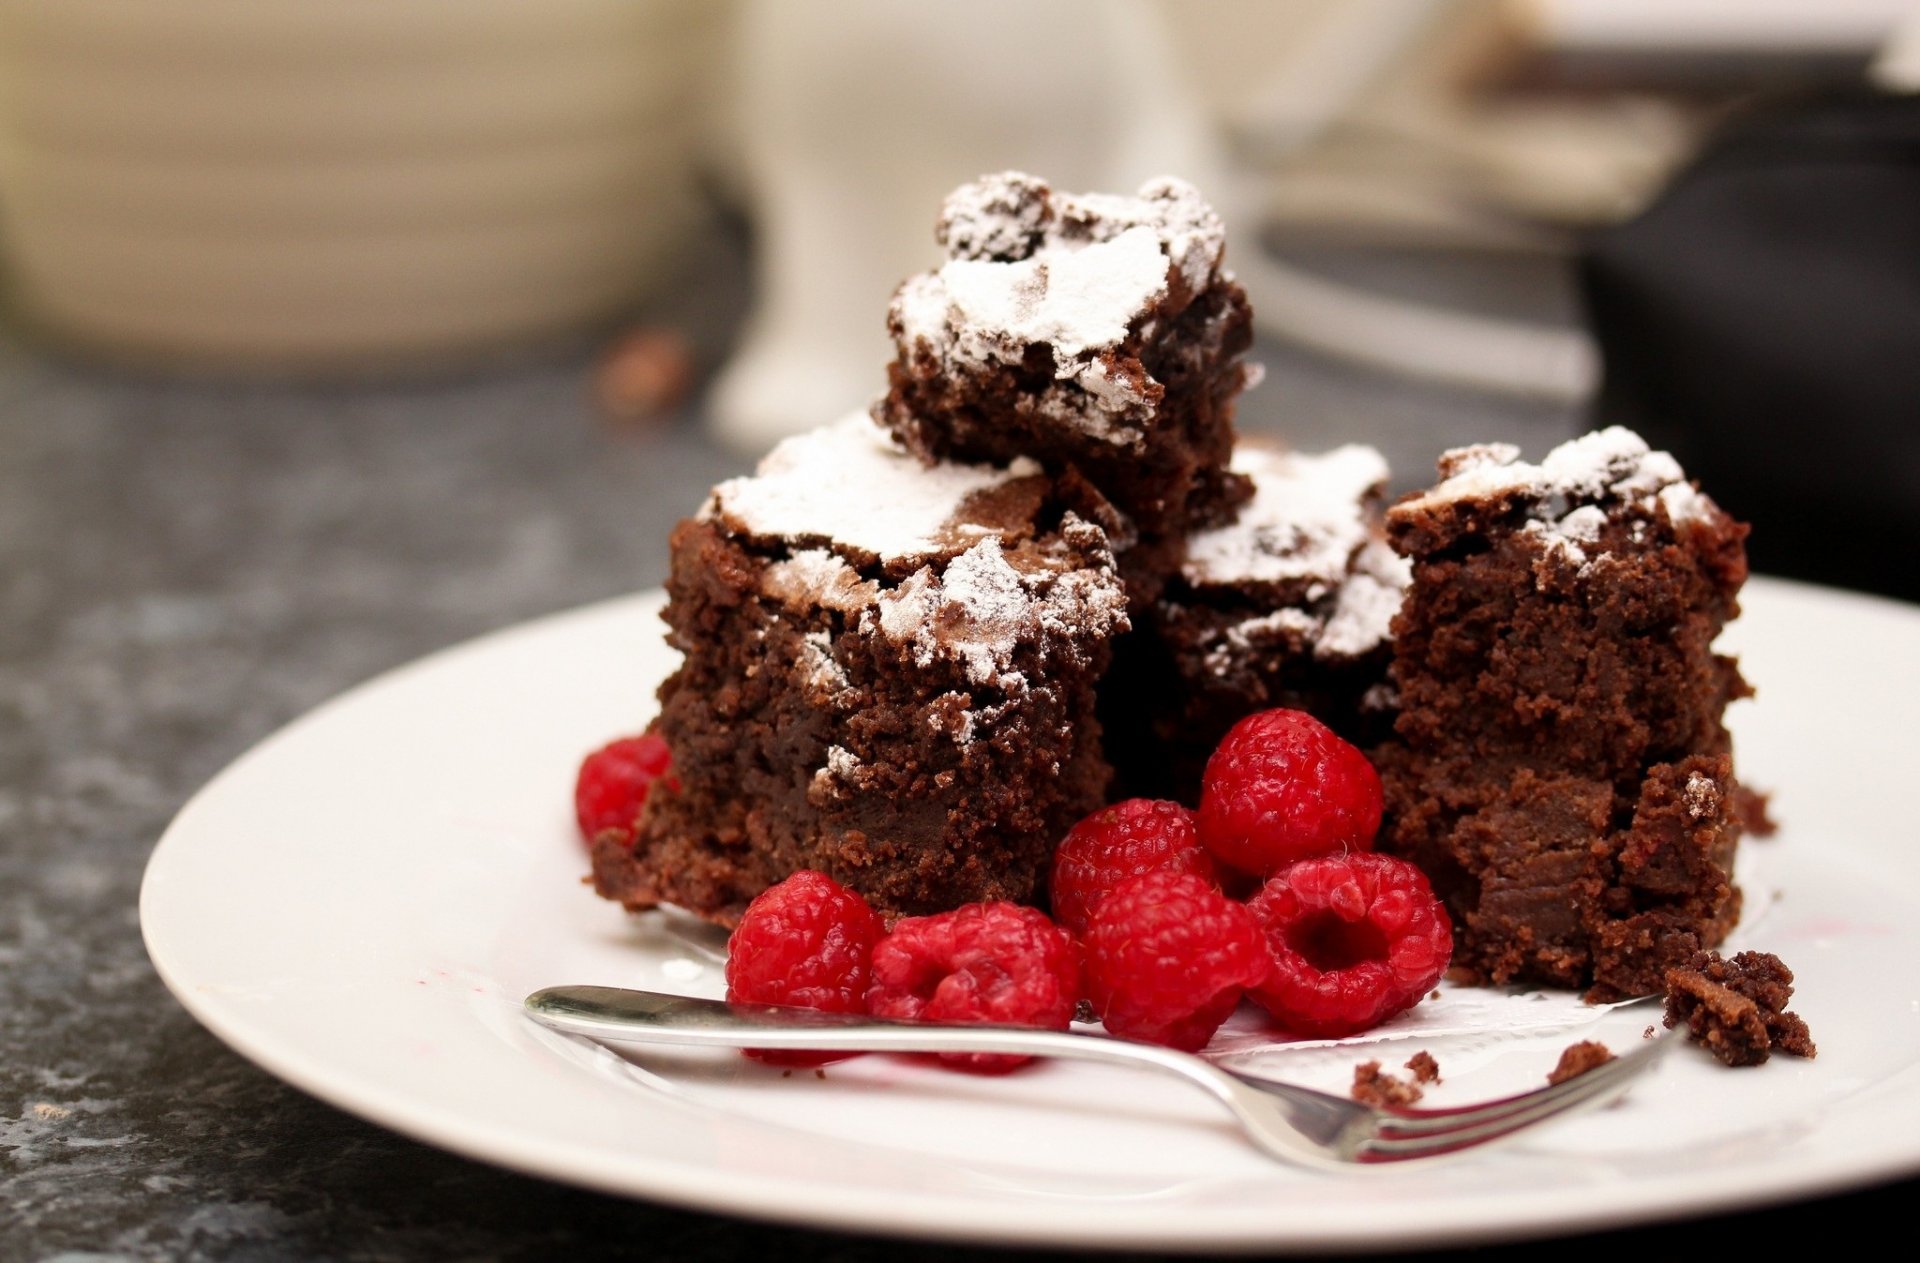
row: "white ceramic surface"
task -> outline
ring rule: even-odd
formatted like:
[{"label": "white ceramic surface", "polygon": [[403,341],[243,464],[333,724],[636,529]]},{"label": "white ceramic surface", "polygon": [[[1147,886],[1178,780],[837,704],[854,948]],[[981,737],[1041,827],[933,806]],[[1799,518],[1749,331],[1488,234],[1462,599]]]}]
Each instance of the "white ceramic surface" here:
[{"label": "white ceramic surface", "polygon": [[[717,994],[719,938],[672,916],[626,917],[578,884],[586,864],[570,818],[572,772],[585,750],[645,723],[653,684],[670,666],[650,595],[603,604],[498,633],[382,677],[314,711],[241,758],[185,807],[153,855],[142,894],[141,921],[158,971],[189,1010],[231,1046],[286,1080],[359,1115],[475,1158],[600,1189],[739,1214],[854,1229],[999,1242],[1292,1251],[1484,1241],[1692,1214],[1830,1190],[1920,1170],[1920,859],[1905,802],[1920,694],[1920,609],[1796,585],[1757,580],[1730,635],[1762,697],[1734,708],[1743,772],[1774,791],[1780,834],[1747,844],[1741,877],[1756,897],[1735,944],[1777,950],[1800,976],[1796,1004],[1820,1042],[1820,1057],[1731,1072],[1681,1047],[1620,1105],[1455,1163],[1331,1178],[1269,1164],[1185,1088],[1113,1069],[1040,1065],[1004,1079],[979,1079],[874,1056],[790,1078],[729,1055],[622,1057],[536,1028],[519,1015],[519,997],[543,984],[594,982]],[[1632,1041],[1655,1016],[1645,1007],[1568,1017],[1565,1001],[1490,998],[1556,1018],[1529,1028],[1447,1035],[1430,1024],[1368,1049],[1304,1047],[1264,1053],[1279,1072],[1337,1088],[1357,1060],[1432,1050],[1447,1077],[1432,1104],[1531,1085],[1574,1037]],[[1467,1012],[1490,993],[1450,989],[1427,1013]]]},{"label": "white ceramic surface", "polygon": [[396,367],[559,331],[607,316],[659,281],[694,217],[693,161],[722,6],[688,0],[295,0],[0,0],[0,189],[9,262],[25,310],[50,331],[119,356],[184,368],[338,370]]}]

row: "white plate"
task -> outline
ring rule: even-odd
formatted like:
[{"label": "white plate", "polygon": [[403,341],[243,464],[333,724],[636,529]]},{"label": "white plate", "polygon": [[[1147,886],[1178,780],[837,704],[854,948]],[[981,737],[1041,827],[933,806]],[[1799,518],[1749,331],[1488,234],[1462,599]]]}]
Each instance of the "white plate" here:
[{"label": "white plate", "polygon": [[[372,681],[296,722],[236,762],[184,808],[153,854],[141,898],[144,933],[157,969],[188,1010],[235,1049],[293,1085],[408,1135],[511,1168],[596,1188],[719,1211],[841,1228],[995,1242],[1289,1250],[1483,1241],[1702,1212],[1829,1190],[1920,1170],[1920,852],[1911,836],[1911,725],[1920,713],[1920,609],[1812,588],[1756,580],[1730,639],[1763,699],[1734,708],[1743,773],[1776,792],[1777,838],[1747,843],[1743,879],[1755,897],[1737,944],[1779,951],[1800,977],[1795,1005],[1820,1043],[1820,1057],[1729,1072],[1690,1047],[1678,1049],[1621,1104],[1458,1162],[1342,1177],[1306,1174],[1257,1157],[1197,1093],[1135,1072],[1050,1064],[987,1080],[876,1056],[789,1077],[731,1056],[618,1056],[535,1028],[517,1010],[523,994],[550,983],[611,983],[712,994],[720,985],[711,940],[675,917],[628,918],[579,884],[587,864],[571,823],[571,777],[585,750],[643,725],[657,678],[669,667],[651,595],[603,604],[492,635]],[[1422,1009],[1422,1021],[1371,1052],[1395,1066],[1419,1046],[1432,1050],[1447,1076],[1435,1103],[1534,1083],[1568,1041],[1593,1032],[1620,1047],[1656,1018],[1644,1007],[1609,1014],[1461,989]],[[1362,1052],[1301,1046],[1264,1054],[1284,1072],[1338,1088]],[[1471,1028],[1489,998],[1534,1029],[1446,1034],[1451,1014]]]}]

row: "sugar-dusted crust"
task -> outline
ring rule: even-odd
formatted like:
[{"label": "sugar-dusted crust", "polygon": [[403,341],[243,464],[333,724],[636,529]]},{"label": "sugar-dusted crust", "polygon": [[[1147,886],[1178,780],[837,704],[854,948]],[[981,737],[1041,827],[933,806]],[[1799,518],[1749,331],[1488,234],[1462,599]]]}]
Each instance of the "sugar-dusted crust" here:
[{"label": "sugar-dusted crust", "polygon": [[1568,443],[1537,466],[1520,463],[1511,448],[1466,449],[1443,459],[1441,485],[1388,510],[1388,537],[1413,563],[1413,580],[1397,620],[1391,680],[1398,695],[1397,739],[1376,749],[1389,809],[1380,844],[1422,866],[1448,904],[1456,925],[1455,967],[1470,979],[1589,988],[1596,999],[1659,992],[1666,969],[1724,938],[1739,913],[1731,863],[1741,827],[1724,707],[1749,691],[1733,663],[1712,650],[1746,575],[1742,526],[1686,482],[1677,464],[1618,428]]},{"label": "sugar-dusted crust", "polygon": [[[1126,627],[1125,596],[1104,531],[1061,502],[1054,481],[1034,470],[924,470],[862,417],[779,448],[758,477],[721,485],[702,514],[676,527],[666,620],[686,662],[661,688],[658,728],[672,752],[677,789],[654,786],[630,850],[608,837],[595,850],[598,889],[634,909],[668,902],[728,924],[755,894],[801,867],[826,871],[889,913],[924,913],[979,899],[1036,900],[1056,838],[1103,800],[1109,775],[1094,714],[1094,685],[1107,665],[1110,639]],[[850,460],[878,461],[877,482],[858,494],[870,512],[838,525],[836,497],[850,492],[830,480]],[[945,518],[909,509],[943,493]]]},{"label": "sugar-dusted crust", "polygon": [[1247,490],[1225,470],[1232,445],[1232,400],[1252,377],[1241,357],[1251,344],[1250,313],[1243,290],[1221,266],[1225,238],[1219,220],[1191,186],[1174,179],[1153,180],[1132,197],[1063,194],[1033,176],[1008,171],[960,188],[947,200],[936,233],[949,256],[942,268],[907,279],[888,311],[897,354],[875,416],[922,456],[1003,462],[1026,455],[1055,471],[1076,467],[1151,540],[1219,520]]},{"label": "sugar-dusted crust", "polygon": [[1307,709],[1352,740],[1365,743],[1384,736],[1392,722],[1391,694],[1386,685],[1389,628],[1408,577],[1407,563],[1386,546],[1378,508],[1389,471],[1376,450],[1353,444],[1320,455],[1295,453],[1242,442],[1231,466],[1256,489],[1231,522],[1190,536],[1184,561],[1137,620],[1140,629],[1121,644],[1104,712],[1117,769],[1130,792],[1194,801],[1206,758],[1231,725],[1254,711],[1279,706]]}]

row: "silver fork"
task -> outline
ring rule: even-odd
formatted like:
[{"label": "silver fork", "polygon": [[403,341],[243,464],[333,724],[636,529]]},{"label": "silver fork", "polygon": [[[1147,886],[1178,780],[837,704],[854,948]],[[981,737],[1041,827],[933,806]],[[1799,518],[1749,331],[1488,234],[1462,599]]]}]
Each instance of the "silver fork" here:
[{"label": "silver fork", "polygon": [[1556,1086],[1453,1109],[1376,1108],[1316,1090],[1229,1071],[1193,1054],[1100,1036],[1005,1026],[917,1024],[783,1007],[746,1005],[611,987],[563,986],[537,991],[524,1000],[529,1016],[549,1027],[600,1041],[842,1052],[972,1052],[1056,1057],[1157,1069],[1201,1087],[1227,1108],[1253,1143],[1273,1158],[1320,1169],[1349,1169],[1454,1154],[1514,1135],[1552,1118],[1612,1101],[1673,1042],[1666,1034]]}]

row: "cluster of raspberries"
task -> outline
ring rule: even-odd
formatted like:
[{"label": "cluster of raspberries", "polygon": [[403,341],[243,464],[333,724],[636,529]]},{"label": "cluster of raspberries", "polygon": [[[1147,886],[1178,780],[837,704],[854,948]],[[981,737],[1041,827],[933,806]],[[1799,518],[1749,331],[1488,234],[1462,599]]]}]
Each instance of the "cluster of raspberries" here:
[{"label": "cluster of raspberries", "polygon": [[[1269,710],[1245,718],[1228,733],[1207,764],[1197,813],[1173,802],[1133,798],[1106,808],[1075,824],[1057,850],[1049,884],[1053,916],[1007,902],[979,903],[886,925],[860,896],[821,873],[803,870],[753,900],[729,942],[728,999],[940,1023],[994,1023],[1067,1030],[1084,998],[1110,1034],[1191,1051],[1203,1047],[1245,996],[1262,1007],[1290,1034],[1334,1038],[1369,1029],[1425,998],[1448,966],[1453,941],[1447,916],[1417,867],[1370,851],[1382,812],[1381,782],[1363,754],[1303,711]],[[1025,1058],[953,1053],[942,1060],[979,1073],[1009,1071]],[[781,1064],[816,1064],[827,1057],[792,1053],[758,1053]]]}]

